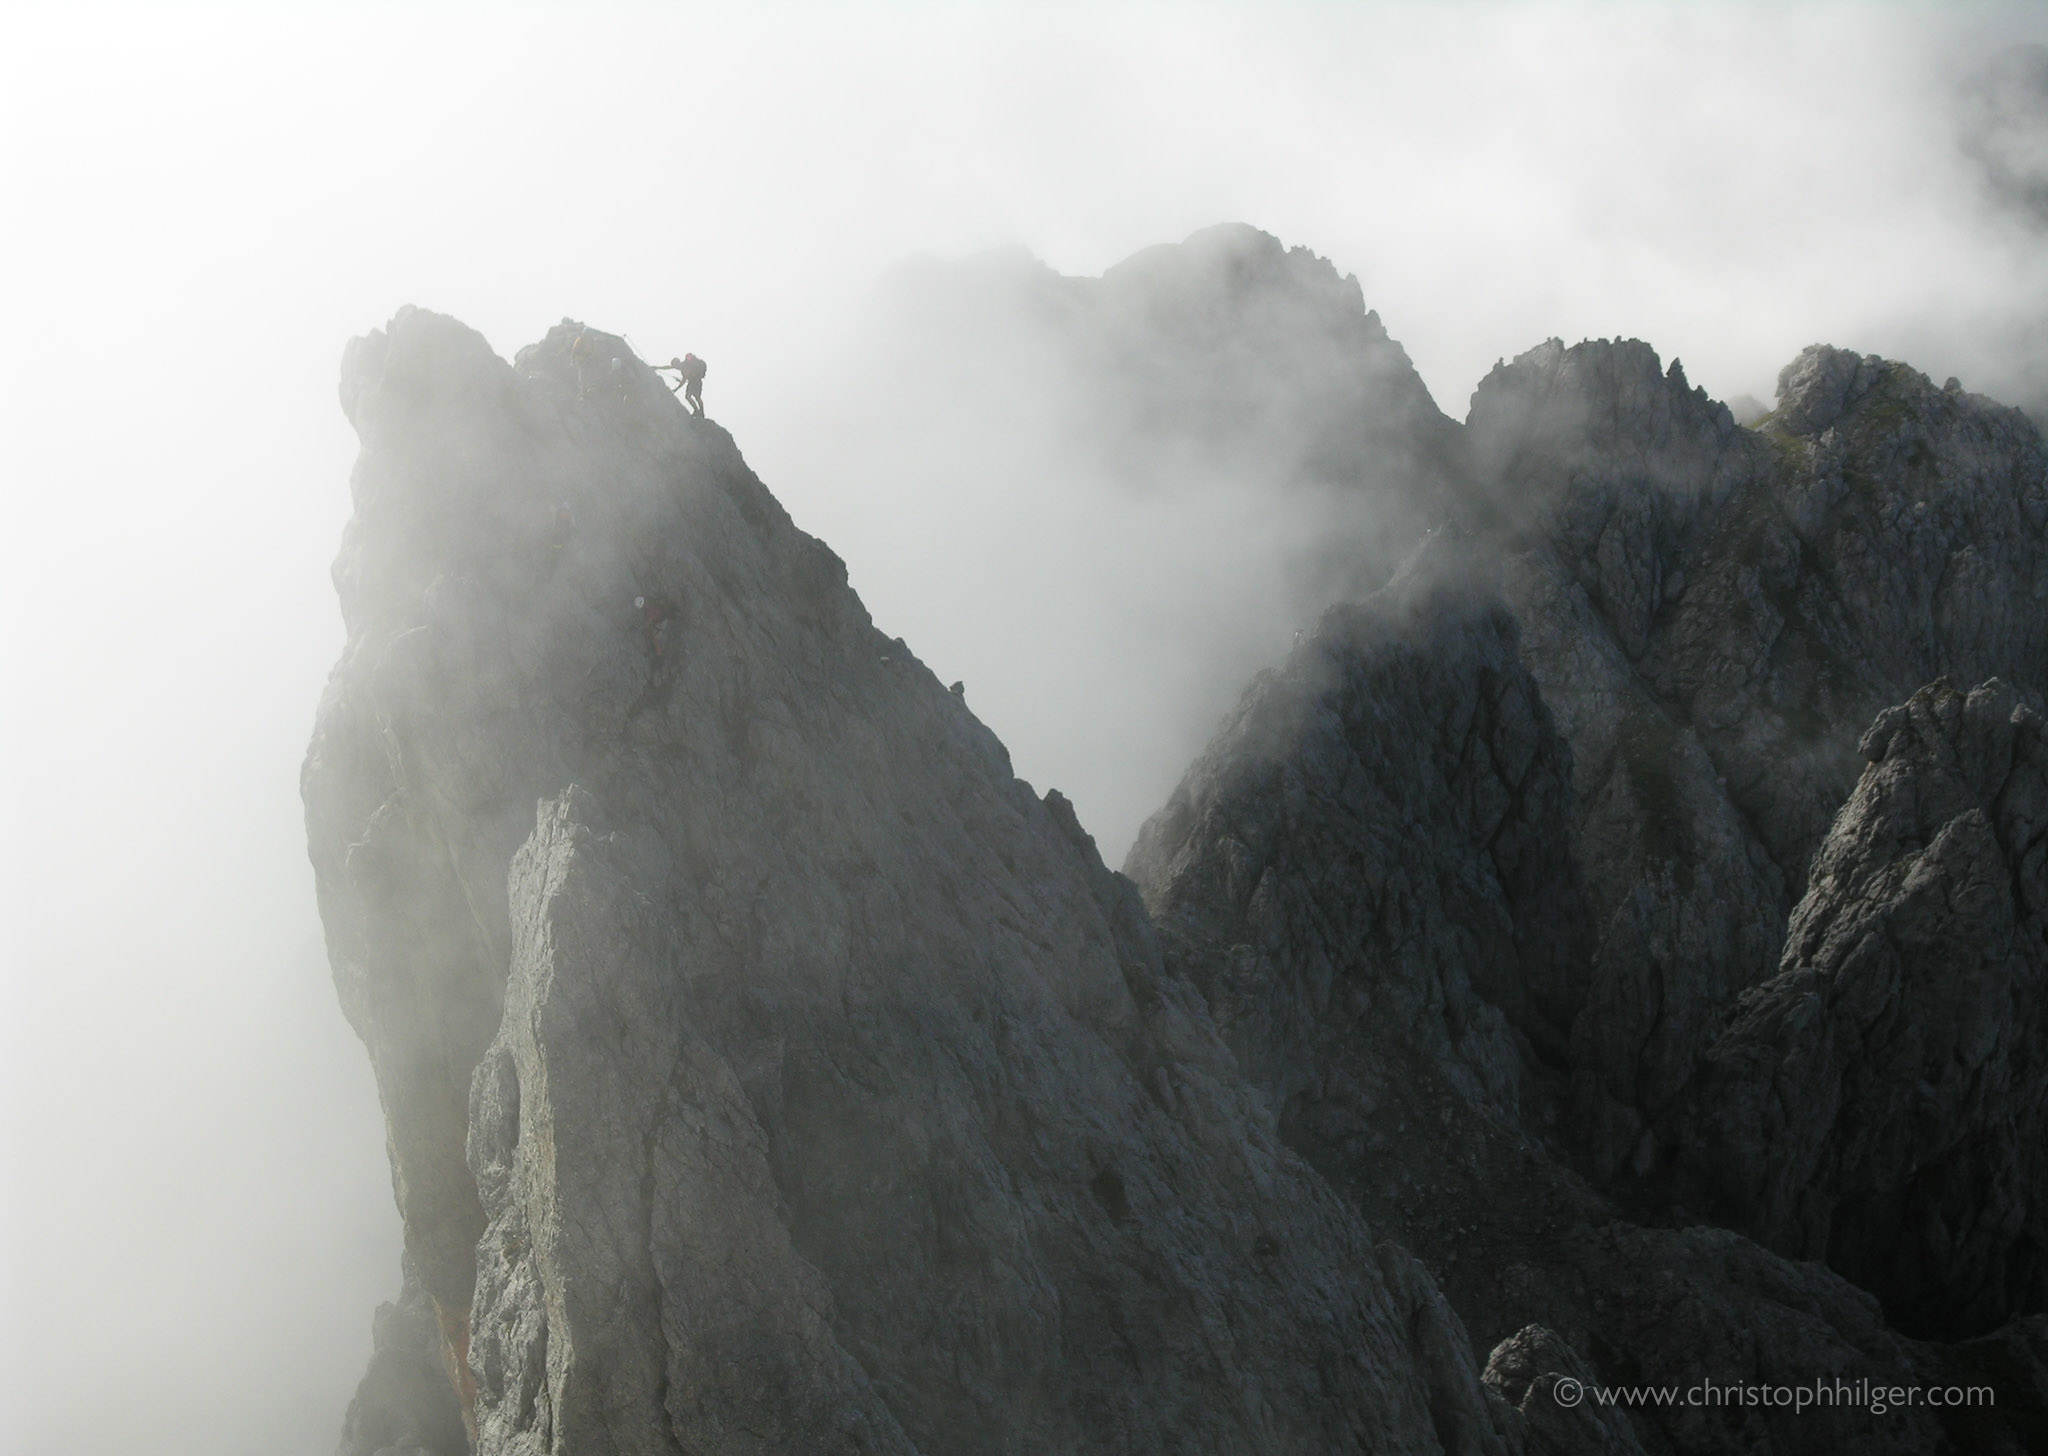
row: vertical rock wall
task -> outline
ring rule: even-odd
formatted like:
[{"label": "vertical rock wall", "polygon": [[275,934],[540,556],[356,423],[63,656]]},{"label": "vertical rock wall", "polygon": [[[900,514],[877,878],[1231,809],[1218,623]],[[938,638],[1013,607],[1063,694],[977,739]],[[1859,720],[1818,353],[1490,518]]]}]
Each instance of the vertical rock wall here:
[{"label": "vertical rock wall", "polygon": [[[715,425],[690,421],[619,341],[567,323],[508,367],[458,323],[414,310],[349,350],[343,397],[364,443],[338,579],[350,632],[304,772],[310,834],[339,990],[378,1070],[409,1252],[449,1331],[478,1451],[1507,1450],[1517,1419],[1486,1392],[1457,1321],[1417,1269],[1392,1280],[1359,1215],[1278,1139],[1268,1104],[1240,1076],[1201,999],[1169,975],[1132,887],[1104,869],[1064,801],[1016,781],[1001,746],[903,645],[874,630],[831,554],[791,525]],[[652,630],[634,598],[661,601],[670,615]]]}]

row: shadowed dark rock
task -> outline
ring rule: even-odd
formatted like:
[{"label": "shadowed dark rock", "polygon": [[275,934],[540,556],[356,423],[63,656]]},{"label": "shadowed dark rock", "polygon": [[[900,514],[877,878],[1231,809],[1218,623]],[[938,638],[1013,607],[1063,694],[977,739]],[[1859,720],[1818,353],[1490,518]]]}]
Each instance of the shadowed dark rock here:
[{"label": "shadowed dark rock", "polygon": [[395,1451],[404,1456],[462,1456],[470,1449],[443,1339],[432,1302],[407,1267],[399,1300],[378,1307],[373,1325],[373,1356],[346,1414],[338,1456],[380,1456]]},{"label": "shadowed dark rock", "polygon": [[1881,716],[1862,741],[1870,765],[1816,858],[1808,891],[1792,916],[1781,973],[1741,997],[1689,1090],[1679,1145],[1734,1221],[1785,1253],[1826,1261],[1879,1296],[1908,1329],[1973,1334],[2048,1303],[2048,868],[2048,759],[2040,718],[1995,680],[1965,695],[1940,682]]},{"label": "shadowed dark rock", "polygon": [[1816,346],[1783,371],[1778,411],[1748,432],[1642,343],[1540,347],[1492,373],[1475,394],[1468,433],[1488,514],[1466,544],[1519,617],[1526,659],[1575,756],[1576,830],[1597,945],[1573,1035],[1579,1123],[1602,1176],[1649,1168],[1660,1154],[1655,1126],[1681,1090],[1729,998],[1776,973],[1784,925],[1816,849],[1860,771],[1856,737],[1880,711],[1942,674],[1969,682],[2000,674],[2030,695],[2048,678],[2048,452],[2021,413],[1935,386],[1906,366]]},{"label": "shadowed dark rock", "polygon": [[[350,351],[343,392],[365,444],[337,578],[350,631],[305,769],[308,820],[337,983],[380,1077],[408,1243],[469,1376],[479,1451],[1513,1450],[1520,1423],[1482,1384],[1462,1330],[1418,1266],[1377,1254],[1364,1222],[1276,1135],[1268,1105],[1240,1076],[1201,999],[1167,972],[1136,892],[1103,868],[1065,801],[1017,782],[999,742],[903,646],[874,630],[831,553],[792,526],[716,426],[690,420],[617,340],[566,324],[508,368],[455,322],[411,311]],[[578,333],[624,361],[618,393],[581,391],[568,357]],[[657,654],[631,603],[658,591],[678,608]]]},{"label": "shadowed dark rock", "polygon": [[[1419,1255],[1480,1347],[1495,1347],[1492,1386],[1529,1421],[1530,1450],[1738,1451],[2020,1449],[2010,1417],[1981,1417],[1965,1442],[1949,1412],[1764,1406],[1753,1393],[1684,1401],[1683,1391],[1840,1381],[1857,1388],[1986,1377],[1976,1355],[1906,1339],[1889,1328],[1876,1299],[1824,1265],[1792,1262],[1727,1229],[1642,1227],[1572,1170],[1563,1078],[1517,1030],[1572,961],[1577,886],[1569,853],[1570,757],[1518,653],[1512,622],[1495,602],[1419,562],[1395,588],[1358,606],[1335,609],[1281,669],[1260,679],[1135,847],[1129,864],[1165,934],[1168,966],[1202,990],[1240,1061],[1282,1110],[1281,1134],[1381,1230]],[[1554,1399],[1556,1376],[1668,1392],[1675,1404],[1563,1410]],[[1525,1334],[1542,1324],[1561,1345]],[[1524,1000],[1495,999],[1508,981]]]},{"label": "shadowed dark rock", "polygon": [[[717,426],[690,418],[621,340],[568,322],[508,365],[459,323],[410,309],[347,351],[341,399],[363,443],[336,581],[348,630],[303,774],[310,844],[338,994],[377,1072],[409,1258],[342,1451],[478,1452],[907,1451],[2022,1452],[2045,1436],[2041,844],[2048,803],[2034,701],[2048,672],[2048,455],[2024,417],[1885,361],[1817,347],[1786,368],[1777,409],[1750,431],[1639,342],[1542,346],[1486,379],[1463,430],[1443,419],[1351,280],[1308,253],[1233,227],[1079,281],[999,262],[926,273],[935,309],[988,311],[987,367],[1011,386],[1061,357],[1115,383],[1069,410],[1127,445],[1139,419],[1162,445],[1131,477],[1245,468],[1244,489],[1356,502],[1298,578],[1303,592],[1354,594],[1252,688],[1131,852],[1133,883],[1105,870],[1071,803],[1031,791],[963,700],[870,622],[833,553],[794,527]],[[1989,1383],[1996,1407],[1564,1406],[1560,1381],[1611,1386]]]},{"label": "shadowed dark rock", "polygon": [[1483,1374],[1485,1381],[1524,1416],[1530,1427],[1529,1451],[1532,1456],[1572,1453],[1610,1453],[1614,1456],[1639,1456],[1642,1450],[1624,1414],[1593,1399],[1587,1389],[1598,1382],[1584,1361],[1552,1329],[1532,1324],[1503,1340],[1489,1355]]},{"label": "shadowed dark rock", "polygon": [[1457,585],[1433,582],[1423,564],[1365,606],[1334,608],[1280,672],[1263,675],[1134,846],[1126,865],[1162,925],[1186,948],[1180,962],[1207,999],[1242,1066],[1281,1108],[1328,1095],[1329,1048],[1364,1106],[1391,1039],[1435,1064],[1469,1100],[1508,1120],[1518,1116],[1535,1044],[1560,1059],[1580,990],[1571,981],[1583,965],[1584,908],[1568,841],[1571,759],[1518,655],[1515,625],[1503,608]]}]

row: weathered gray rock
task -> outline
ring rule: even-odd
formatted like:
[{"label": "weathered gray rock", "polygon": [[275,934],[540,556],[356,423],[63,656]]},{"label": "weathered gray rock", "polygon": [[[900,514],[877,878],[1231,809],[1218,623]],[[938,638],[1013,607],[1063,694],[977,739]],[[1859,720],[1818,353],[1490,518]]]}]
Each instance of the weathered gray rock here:
[{"label": "weathered gray rock", "polygon": [[[1393,584],[1338,609],[1252,690],[1131,853],[1133,884],[1105,870],[1069,804],[1017,782],[1001,745],[907,648],[875,631],[832,554],[792,525],[716,425],[691,420],[620,340],[567,323],[508,366],[460,324],[410,309],[348,351],[341,394],[364,447],[336,579],[349,632],[304,770],[309,837],[339,996],[370,1052],[386,1111],[409,1269],[344,1437],[344,1456],[459,1450],[467,1418],[478,1452],[1375,1450],[1485,1452],[2018,1451],[2038,1447],[2048,1395],[2042,1266],[2040,747],[2031,702],[2048,676],[2048,458],[2023,417],[1875,358],[1809,349],[1753,432],[1639,344],[1545,345],[1487,379],[1463,431],[1443,420],[1348,278],[1251,230],[1223,229],[1084,281],[1031,272],[989,349],[1128,367],[1076,413],[1128,447],[1133,419],[1158,425],[1162,482],[1189,460],[1361,504],[1303,590]],[[1560,1379],[1607,1384],[1990,1381],[1996,1410],[1560,1405]],[[2012,684],[1887,708],[1939,676]]]},{"label": "weathered gray rock", "polygon": [[1781,371],[1777,383],[1777,422],[1788,435],[1814,438],[1838,423],[1849,410],[1864,400],[1883,377],[1885,362],[1876,356],[1859,357],[1849,351],[1817,345],[1808,349]]},{"label": "weathered gray rock", "polygon": [[383,1456],[390,1451],[405,1456],[464,1456],[470,1448],[455,1387],[462,1376],[452,1369],[432,1302],[407,1265],[399,1299],[378,1307],[373,1326],[373,1356],[347,1412],[337,1456]]},{"label": "weathered gray rock", "polygon": [[1907,1328],[1973,1334],[2048,1304],[2048,868],[2048,758],[2039,717],[1996,680],[1965,694],[1939,682],[1879,718],[1862,740],[1870,764],[1815,860],[1809,890],[1793,913],[1781,973],[1742,996],[1689,1088],[1675,1143],[1732,1220],[1784,1253],[1825,1261],[1879,1296]]},{"label": "weathered gray rock", "polygon": [[1470,1101],[1509,1121],[1518,1117],[1537,1044],[1562,1057],[1583,961],[1584,906],[1569,848],[1570,757],[1517,654],[1515,626],[1505,611],[1421,563],[1366,605],[1334,607],[1283,669],[1258,681],[1163,809],[1143,829],[1124,867],[1182,950],[1178,963],[1203,993],[1243,1067],[1282,1109],[1302,1099],[1374,1104],[1390,1040],[1434,1063]]},{"label": "weathered gray rock", "polygon": [[1585,1452],[1609,1453],[1613,1456],[1640,1456],[1642,1449],[1624,1413],[1589,1396],[1588,1389],[1599,1382],[1584,1361],[1555,1331],[1533,1323],[1500,1342],[1490,1353],[1482,1376],[1488,1385],[1523,1415],[1529,1426],[1530,1456]]},{"label": "weathered gray rock", "polygon": [[[413,310],[349,350],[343,396],[365,445],[337,579],[351,636],[325,697],[303,782],[336,983],[379,1074],[408,1246],[474,1385],[477,1451],[1510,1450],[1520,1422],[1485,1389],[1462,1332],[1417,1265],[1385,1262],[1358,1213],[1278,1138],[1267,1102],[1241,1077],[1200,996],[1168,973],[1135,891],[1103,868],[1064,800],[1018,783],[1000,745],[908,650],[873,629],[833,555],[791,525],[716,426],[690,420],[617,340],[566,324],[508,368],[460,324]],[[622,367],[589,390],[569,354],[579,332]],[[669,604],[658,638],[633,611],[636,596]]]},{"label": "weathered gray rock", "polygon": [[2048,672],[2048,453],[2026,417],[1974,396],[1938,389],[1906,366],[1823,348],[1808,349],[1781,376],[1779,410],[1751,433],[1640,343],[1548,344],[1493,372],[1475,395],[1468,431],[1484,504],[1469,549],[1497,572],[1520,623],[1529,665],[1575,754],[1576,834],[1598,944],[1573,1032],[1579,1124],[1602,1175],[1648,1167],[1659,1154],[1653,1126],[1678,1095],[1728,999],[1776,972],[1783,926],[1823,835],[1857,778],[1856,735],[1884,708],[1942,674],[1973,682],[1997,674],[2036,694]]},{"label": "weathered gray rock", "polygon": [[[1727,1229],[1641,1227],[1571,1170],[1557,1074],[1518,1031],[1574,945],[1570,756],[1519,656],[1511,618],[1469,587],[1429,575],[1422,562],[1393,589],[1356,607],[1334,609],[1283,668],[1259,680],[1136,846],[1129,864],[1167,936],[1168,965],[1203,990],[1242,1064],[1283,1110],[1281,1133],[1382,1231],[1419,1254],[1472,1336],[1500,1353],[1492,1386],[1526,1418],[1531,1449],[1734,1451],[2019,1449],[2024,1424],[1980,1413],[1965,1440],[1952,1413],[1774,1405],[1753,1389],[1839,1381],[1858,1389],[1946,1380],[1971,1357],[1895,1334],[1875,1298],[1824,1265],[1792,1262]],[[1566,1410],[1549,1397],[1562,1376],[1590,1384],[1666,1390],[1674,1403]],[[1663,1169],[1651,1165],[1638,1187],[1669,1190]],[[1493,989],[1511,976],[1520,982],[1521,1006]],[[1540,1323],[1574,1352],[1521,1332]],[[2019,1355],[2018,1393],[2040,1374]]]},{"label": "weathered gray rock", "polygon": [[[1906,1453],[2024,1449],[2020,1438],[2037,1414],[2016,1382],[1999,1381],[1996,1406],[1972,1412],[1901,1403],[1880,1412],[1841,1392],[1933,1384],[1954,1379],[1950,1349],[1908,1341],[1888,1327],[1876,1300],[1818,1264],[1789,1261],[1728,1230],[1696,1226],[1682,1229],[1646,1228],[1619,1221],[1565,1235],[1557,1259],[1573,1273],[1553,1284],[1555,1327],[1610,1386],[1668,1391],[1662,1400],[1643,1395],[1627,1408],[1630,1425],[1646,1450],[1675,1452],[1840,1451]],[[1831,1395],[1799,1405],[1793,1391],[1819,1382]]]}]

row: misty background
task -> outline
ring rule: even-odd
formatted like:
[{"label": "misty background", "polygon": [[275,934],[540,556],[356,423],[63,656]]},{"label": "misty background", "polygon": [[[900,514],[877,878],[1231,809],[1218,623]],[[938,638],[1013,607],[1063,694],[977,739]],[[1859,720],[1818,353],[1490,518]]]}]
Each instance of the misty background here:
[{"label": "misty background", "polygon": [[[111,1451],[326,1454],[368,1353],[371,1310],[396,1291],[398,1238],[371,1075],[329,989],[300,821],[297,768],[341,630],[326,572],[346,516],[354,443],[335,400],[341,346],[409,301],[459,316],[508,356],[566,314],[630,336],[646,357],[705,356],[707,404],[798,522],[837,550],[881,628],[901,636],[1007,741],[1023,777],[1067,791],[1113,865],[1256,665],[1279,654],[1318,590],[1297,570],[1327,522],[1318,493],[1254,489],[1292,465],[1153,451],[1150,436],[1078,427],[1115,374],[1033,326],[961,334],[919,301],[962,274],[1091,278],[1143,248],[1241,219],[1350,273],[1452,419],[1490,366],[1549,337],[1641,336],[1716,396],[1771,398],[1777,368],[1817,340],[1888,355],[2038,411],[2048,400],[2048,22],[2040,6],[1384,6],[559,8],[529,5],[18,10],[0,58],[0,265],[9,346],[0,352],[0,456],[8,480],[4,622],[7,949],[0,1020],[0,1448],[54,1456]],[[1017,351],[980,374],[929,363]]]}]

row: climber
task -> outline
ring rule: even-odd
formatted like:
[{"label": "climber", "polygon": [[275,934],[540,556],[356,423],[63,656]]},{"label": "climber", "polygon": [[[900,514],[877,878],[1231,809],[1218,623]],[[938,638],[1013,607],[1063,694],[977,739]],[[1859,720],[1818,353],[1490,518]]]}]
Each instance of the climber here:
[{"label": "climber", "polygon": [[565,549],[575,532],[576,523],[573,510],[569,502],[561,501],[556,506],[553,525],[549,538],[550,549],[557,557]]},{"label": "climber", "polygon": [[635,597],[634,606],[641,613],[643,631],[652,656],[659,662],[664,656],[670,622],[679,614],[675,603],[665,595],[655,594]]},{"label": "climber", "polygon": [[659,370],[676,372],[677,381],[670,385],[672,392],[679,391],[686,406],[696,416],[703,417],[702,386],[707,370],[706,363],[692,353],[679,358],[673,358],[668,365],[655,366]]},{"label": "climber", "polygon": [[570,355],[573,362],[578,383],[578,397],[582,398],[588,395],[588,379],[587,370],[594,355],[594,348],[587,333],[580,330],[570,347]]}]

